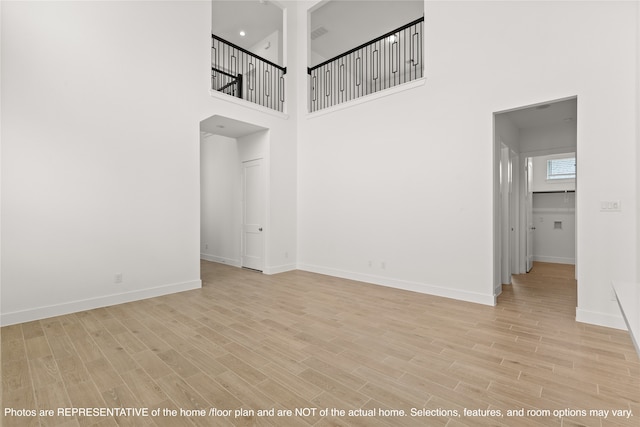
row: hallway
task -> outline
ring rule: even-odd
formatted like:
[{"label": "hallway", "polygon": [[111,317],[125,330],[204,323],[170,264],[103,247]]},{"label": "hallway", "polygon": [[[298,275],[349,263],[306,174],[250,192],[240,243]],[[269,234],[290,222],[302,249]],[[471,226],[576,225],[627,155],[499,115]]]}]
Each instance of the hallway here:
[{"label": "hallway", "polygon": [[512,275],[512,286],[503,285],[503,291],[498,300],[498,306],[500,307],[506,304],[511,304],[517,306],[519,311],[540,314],[539,320],[547,316],[552,323],[561,320],[568,320],[572,322],[575,320],[575,314],[577,295],[577,284],[575,278],[575,265],[538,262],[534,262],[532,270],[525,274]]}]

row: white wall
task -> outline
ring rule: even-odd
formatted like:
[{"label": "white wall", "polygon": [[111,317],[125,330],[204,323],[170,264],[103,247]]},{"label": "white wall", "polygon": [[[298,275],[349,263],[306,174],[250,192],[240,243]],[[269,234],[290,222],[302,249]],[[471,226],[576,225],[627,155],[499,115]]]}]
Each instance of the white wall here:
[{"label": "white wall", "polygon": [[565,154],[560,154],[545,156],[536,156],[532,158],[532,166],[533,171],[532,176],[532,191],[537,192],[564,191],[575,191],[576,187],[576,178],[567,179],[547,180],[547,161],[554,159],[565,158],[575,156],[575,153],[563,153]]},{"label": "white wall", "polygon": [[[575,264],[575,193],[534,193],[533,198],[533,224],[536,228],[533,234],[533,253],[534,261],[568,264]],[[560,229],[555,226],[556,222],[560,222]]]},{"label": "white wall", "polygon": [[200,232],[201,258],[206,260],[225,263],[237,266],[241,265],[240,253],[241,249],[241,177],[240,166],[241,162],[236,139],[217,135],[205,136],[201,144],[200,168],[201,172],[201,227]]},{"label": "white wall", "polygon": [[[636,45],[637,46],[636,53],[636,117],[640,117],[640,1],[636,1],[636,36],[637,40]],[[636,171],[637,189],[640,189],[640,147],[640,124],[640,120],[636,120]],[[637,214],[637,242],[636,263],[637,269],[636,276],[636,280],[640,281],[640,214]],[[636,199],[636,212],[640,212],[640,202]],[[636,317],[640,319],[640,315]]]},{"label": "white wall", "polygon": [[[634,91],[636,67],[635,5],[631,3],[591,2],[427,2],[425,6],[426,84],[421,87],[331,113],[301,117],[299,139],[299,259],[302,268],[487,303],[493,302],[493,180],[495,155],[492,132],[492,112],[578,95],[578,148],[581,179],[578,200],[578,240],[583,261],[578,264],[579,288],[578,319],[592,322],[620,325],[619,312],[610,298],[609,284],[613,277],[635,279],[636,239],[636,167],[635,144]],[[617,215],[603,215],[599,210],[599,201],[612,196],[630,207]],[[616,172],[602,174],[603,167]],[[604,25],[596,34],[592,29]]]},{"label": "white wall", "polygon": [[275,31],[253,46],[248,50],[259,56],[272,62],[279,65],[282,64],[282,60],[279,47],[281,44],[281,31]]},{"label": "white wall", "polygon": [[[636,36],[637,40],[636,59],[636,118],[640,116],[640,1],[636,1]],[[640,282],[640,201],[636,200],[636,214],[637,222],[636,226],[637,234],[636,269],[636,282]],[[636,174],[637,190],[640,191],[640,147],[640,120],[636,119]],[[636,330],[640,330],[640,316],[638,312],[636,312],[635,317],[638,321]],[[637,346],[639,345],[637,337],[635,340]]]},{"label": "white wall", "polygon": [[[199,122],[217,113],[268,128],[275,143],[270,150],[270,231],[267,267],[296,264],[295,95],[291,96],[289,115],[275,115],[242,103],[209,95],[211,3],[202,1],[114,2],[2,2],[2,325],[157,295],[200,286],[199,256],[200,250]],[[295,63],[296,40],[289,40],[288,59]],[[114,284],[116,273],[123,274],[123,284]],[[293,73],[286,78],[295,87],[296,77]],[[295,2],[284,2],[285,6],[295,8]]]}]

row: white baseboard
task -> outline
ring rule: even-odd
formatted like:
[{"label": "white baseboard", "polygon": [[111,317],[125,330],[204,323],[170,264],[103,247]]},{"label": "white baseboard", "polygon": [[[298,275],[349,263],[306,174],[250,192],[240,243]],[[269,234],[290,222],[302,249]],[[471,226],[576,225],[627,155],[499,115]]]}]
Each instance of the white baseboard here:
[{"label": "white baseboard", "polygon": [[295,264],[287,264],[285,265],[275,266],[271,267],[267,267],[263,270],[263,274],[271,275],[276,274],[282,273],[295,270],[298,268]]},{"label": "white baseboard", "polygon": [[347,271],[318,266],[305,264],[298,264],[298,269],[315,273],[321,274],[383,286],[411,291],[430,295],[443,297],[470,302],[493,306],[496,304],[497,296],[489,294],[483,294],[459,290],[404,280]]},{"label": "white baseboard", "polygon": [[[214,256],[205,254],[201,254],[200,257],[203,260],[229,265],[235,267],[242,268],[241,261],[232,259]],[[262,273],[264,274],[271,275],[285,272],[295,270],[297,268],[295,264],[287,264],[285,265],[276,266],[270,267],[265,267]]]},{"label": "white baseboard", "polygon": [[575,258],[557,257],[546,256],[534,255],[532,260],[539,262],[553,263],[562,264],[566,264],[575,265]]},{"label": "white baseboard", "polygon": [[200,280],[167,285],[121,293],[74,301],[53,305],[18,311],[5,313],[0,314],[0,325],[4,326],[52,317],[103,307],[135,301],[169,294],[201,288],[202,285]]},{"label": "white baseboard", "polygon": [[241,260],[239,259],[226,258],[208,254],[201,254],[200,257],[203,260],[225,264],[230,265],[236,267],[241,267]]},{"label": "white baseboard", "polygon": [[595,312],[582,309],[578,307],[576,309],[576,321],[578,322],[613,328],[623,330],[628,330],[624,320],[621,316],[612,315],[607,313]]}]

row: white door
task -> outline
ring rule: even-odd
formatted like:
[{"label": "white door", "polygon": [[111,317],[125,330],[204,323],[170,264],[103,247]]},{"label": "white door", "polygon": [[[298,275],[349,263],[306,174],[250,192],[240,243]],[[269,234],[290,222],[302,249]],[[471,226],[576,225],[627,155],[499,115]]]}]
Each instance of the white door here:
[{"label": "white door", "polygon": [[525,161],[525,207],[525,220],[527,227],[525,239],[526,241],[526,272],[528,273],[531,269],[533,265],[533,233],[535,230],[533,215],[533,195],[532,191],[533,175],[532,158],[528,157]]},{"label": "white door", "polygon": [[262,167],[262,159],[251,160],[243,163],[242,169],[243,171],[242,179],[243,191],[243,216],[242,239],[242,266],[251,269],[262,271],[264,267],[264,245],[263,232],[264,210],[264,185]]}]

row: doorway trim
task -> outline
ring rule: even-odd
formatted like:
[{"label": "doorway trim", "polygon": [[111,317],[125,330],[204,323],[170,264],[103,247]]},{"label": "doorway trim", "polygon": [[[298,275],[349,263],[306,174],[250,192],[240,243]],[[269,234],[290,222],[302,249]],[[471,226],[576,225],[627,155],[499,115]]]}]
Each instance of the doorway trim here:
[{"label": "doorway trim", "polygon": [[[217,115],[213,115],[200,123],[201,142],[200,153],[200,193],[201,217],[199,222],[200,228],[200,259],[227,264],[237,267],[243,267],[243,227],[244,213],[243,164],[248,161],[261,159],[260,183],[262,194],[262,241],[261,245],[262,259],[261,272],[268,274],[268,254],[270,195],[269,177],[270,173],[270,132],[268,128]],[[218,151],[214,150],[213,162],[203,157],[203,143],[214,137],[220,137],[215,146],[224,148]],[[224,198],[219,198],[209,207],[210,213],[202,210],[207,202],[205,192],[212,187],[225,189],[221,192]],[[222,177],[218,177],[205,185],[202,180],[207,168],[216,168],[216,164],[226,171]],[[222,215],[210,215],[217,210],[214,206],[223,206]]]}]

